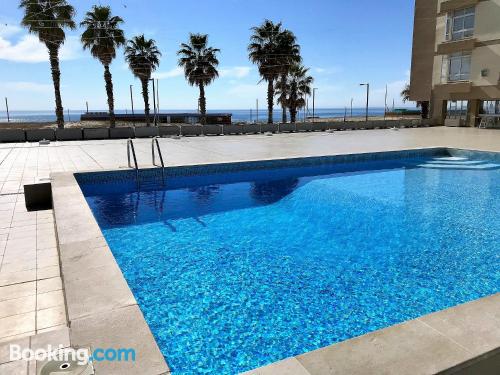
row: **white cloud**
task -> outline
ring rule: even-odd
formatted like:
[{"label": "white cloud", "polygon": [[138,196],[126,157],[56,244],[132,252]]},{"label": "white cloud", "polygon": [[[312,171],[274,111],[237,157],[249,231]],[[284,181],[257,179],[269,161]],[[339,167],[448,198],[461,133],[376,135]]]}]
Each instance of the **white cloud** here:
[{"label": "white cloud", "polygon": [[27,92],[44,93],[53,92],[53,84],[46,84],[34,82],[24,81],[11,81],[9,82],[4,82],[0,83],[0,88],[6,91]]},{"label": "white cloud", "polygon": [[330,67],[314,67],[311,69],[312,73],[321,74],[334,74],[338,73],[342,71],[342,68],[337,66],[334,66]]},{"label": "white cloud", "polygon": [[252,67],[242,66],[237,66],[233,67],[222,68],[219,70],[219,74],[221,78],[227,78],[240,79],[245,77],[249,75],[252,69]]},{"label": "white cloud", "polygon": [[152,78],[157,79],[164,79],[177,77],[182,76],[184,75],[184,71],[182,67],[175,67],[168,71],[164,72],[157,72],[153,73]]},{"label": "white cloud", "polygon": [[[37,39],[36,35],[26,34],[22,35],[15,43],[8,38],[20,33],[22,29],[16,26],[7,26],[2,27],[0,34],[0,60],[4,60],[16,62],[29,63],[48,62],[48,52],[46,46]],[[81,56],[81,45],[78,36],[69,36],[62,47],[59,56],[61,61],[68,60],[72,60]]]}]

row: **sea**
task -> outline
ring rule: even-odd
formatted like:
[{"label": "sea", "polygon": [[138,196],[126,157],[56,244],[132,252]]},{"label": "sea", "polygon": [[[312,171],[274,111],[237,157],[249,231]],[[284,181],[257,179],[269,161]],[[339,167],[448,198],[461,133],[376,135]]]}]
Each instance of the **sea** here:
[{"label": "sea", "polygon": [[[267,121],[267,111],[264,109],[259,109],[258,115],[256,110],[230,109],[207,110],[208,113],[232,113],[232,122],[244,122]],[[9,111],[9,117],[11,122],[50,122],[56,119],[54,111]],[[337,108],[319,108],[315,109],[314,116],[318,118],[343,118],[345,115],[347,118],[364,116],[366,108],[353,108],[351,114],[351,109]],[[79,121],[81,116],[87,110],[70,110],[64,112],[65,121]],[[384,107],[374,107],[369,109],[369,116],[384,116]],[[306,117],[313,116],[312,110],[310,108],[308,112],[300,111],[297,117],[298,122]],[[160,110],[160,113],[197,113],[193,110]],[[281,121],[281,108],[275,108],[273,116],[275,121]],[[7,114],[5,111],[0,111],[0,123],[8,122]],[[116,110],[115,113],[120,114],[124,114],[131,113],[130,110]],[[92,112],[106,112],[106,110],[92,110]],[[137,115],[142,112],[136,111]]]}]

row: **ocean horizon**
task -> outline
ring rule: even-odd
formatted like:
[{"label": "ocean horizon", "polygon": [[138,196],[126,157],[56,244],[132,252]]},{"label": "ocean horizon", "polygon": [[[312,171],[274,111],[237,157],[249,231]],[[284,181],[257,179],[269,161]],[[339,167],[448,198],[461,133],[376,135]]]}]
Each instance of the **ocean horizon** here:
[{"label": "ocean horizon", "polygon": [[[55,114],[53,110],[33,110],[29,111],[9,111],[10,122],[50,122],[56,120]],[[208,110],[207,113],[232,113],[232,122],[250,122],[255,121],[257,116],[255,110],[231,109],[216,109],[212,110]],[[320,118],[342,118],[345,114],[345,108],[317,108],[314,115]],[[65,121],[79,121],[82,114],[86,113],[86,110],[81,109],[79,110],[70,110],[64,112]],[[384,116],[384,107],[373,107],[369,109],[369,116]],[[161,109],[159,113],[198,113],[194,110],[187,110],[179,109],[175,110],[169,109]],[[366,108],[352,108],[352,117],[364,116]],[[258,121],[266,121],[268,112],[264,109],[260,109],[258,115]],[[274,121],[281,121],[281,108],[275,108],[273,115]],[[3,110],[0,114],[0,123],[7,123],[7,113]],[[115,114],[124,114],[131,113],[131,110],[115,110]],[[304,119],[304,111],[300,111],[297,117],[298,121]],[[91,110],[88,112],[108,112],[105,110]],[[347,111],[347,118],[351,117],[350,107]],[[312,111],[310,108],[306,116],[312,116]],[[135,111],[136,114],[145,113],[142,111]]]}]

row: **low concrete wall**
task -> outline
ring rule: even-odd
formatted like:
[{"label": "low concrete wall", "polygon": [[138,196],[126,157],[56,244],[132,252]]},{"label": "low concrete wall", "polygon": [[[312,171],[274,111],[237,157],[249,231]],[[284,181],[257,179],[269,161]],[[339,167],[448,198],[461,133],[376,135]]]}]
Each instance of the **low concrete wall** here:
[{"label": "low concrete wall", "polygon": [[204,135],[222,135],[223,133],[222,125],[211,125],[207,124],[202,126]]},{"label": "low concrete wall", "polygon": [[296,124],[286,123],[280,123],[278,126],[278,131],[281,132],[295,132],[297,131],[296,126]]},{"label": "low concrete wall", "polygon": [[278,124],[262,124],[261,127],[261,131],[262,133],[269,132],[275,133],[279,131],[279,127]]},{"label": "low concrete wall", "polygon": [[37,142],[41,140],[48,140],[52,141],[56,140],[55,133],[54,129],[30,129],[25,131],[26,133],[26,140],[29,142]]},{"label": "low concrete wall", "polygon": [[329,129],[328,124],[329,123],[321,122],[316,122],[311,124],[311,130],[314,131],[325,131]]},{"label": "low concrete wall", "polygon": [[56,139],[59,141],[82,140],[83,138],[83,134],[82,129],[78,128],[59,128],[57,129],[56,130]]},{"label": "low concrete wall", "polygon": [[84,128],[83,131],[83,135],[84,139],[89,140],[108,139],[109,137],[109,128]]},{"label": "low concrete wall", "polygon": [[256,134],[261,132],[261,128],[260,124],[244,124],[243,126],[243,130],[245,134]]},{"label": "low concrete wall", "polygon": [[135,136],[134,129],[130,127],[121,127],[119,128],[109,128],[109,137],[112,139],[123,139],[134,138]]},{"label": "low concrete wall", "polygon": [[244,125],[223,125],[223,132],[225,135],[234,134],[244,134]]},{"label": "low concrete wall", "polygon": [[203,126],[199,125],[182,125],[181,128],[181,135],[184,136],[198,136],[203,134]]},{"label": "low concrete wall", "polygon": [[311,123],[297,123],[296,126],[296,131],[299,132],[308,132],[312,131],[313,128],[312,127],[313,124]]},{"label": "low concrete wall", "polygon": [[166,125],[158,127],[160,137],[161,136],[180,136],[182,131],[180,125]]},{"label": "low concrete wall", "polygon": [[136,127],[135,130],[135,137],[140,138],[145,138],[159,136],[160,134],[160,128],[158,127]]},{"label": "low concrete wall", "polygon": [[1,130],[0,131],[0,143],[3,142],[25,142],[26,140],[26,135],[24,130],[20,129],[3,129]]}]

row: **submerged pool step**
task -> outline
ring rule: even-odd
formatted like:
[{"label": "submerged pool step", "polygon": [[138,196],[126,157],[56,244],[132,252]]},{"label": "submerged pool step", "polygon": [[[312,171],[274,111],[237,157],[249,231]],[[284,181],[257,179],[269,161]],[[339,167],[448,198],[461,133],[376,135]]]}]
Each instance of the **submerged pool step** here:
[{"label": "submerged pool step", "polygon": [[471,160],[463,158],[435,158],[424,163],[418,164],[416,165],[421,168],[440,169],[446,169],[469,170],[490,170],[500,168],[500,164],[493,163],[485,161],[477,160]]}]

